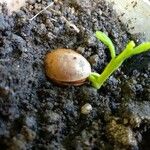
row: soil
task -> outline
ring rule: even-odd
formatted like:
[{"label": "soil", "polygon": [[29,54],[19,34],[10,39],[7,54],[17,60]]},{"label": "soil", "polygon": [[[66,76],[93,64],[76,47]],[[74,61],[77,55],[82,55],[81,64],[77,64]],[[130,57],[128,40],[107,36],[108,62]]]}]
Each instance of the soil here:
[{"label": "soil", "polygon": [[[100,42],[96,39],[94,34],[96,30],[100,30],[108,34],[116,46],[117,55],[123,49],[128,41],[133,39],[138,43],[142,42],[129,33],[127,28],[120,21],[111,5],[103,1],[93,0],[87,0],[81,1],[77,0],[67,1],[54,0],[54,4],[35,18],[31,20],[31,18],[41,10],[50,4],[51,0],[31,0],[18,12],[14,12],[10,17],[7,13],[7,9],[5,5],[1,5],[0,22],[0,149],[3,150],[40,150],[71,150],[75,149],[80,150],[109,150],[113,149],[118,150],[123,149],[148,150],[150,146],[150,69],[149,61],[150,53],[146,53],[129,59],[119,70],[115,72],[99,90],[94,89],[89,83],[78,87],[73,86],[61,87],[51,82],[45,75],[43,60],[46,53],[57,48],[71,48],[80,53],[90,61],[93,71],[101,73],[110,60],[110,55],[108,49]],[[92,104],[92,111],[86,115],[81,114],[81,107],[87,103]],[[70,23],[76,25],[70,27]]]}]

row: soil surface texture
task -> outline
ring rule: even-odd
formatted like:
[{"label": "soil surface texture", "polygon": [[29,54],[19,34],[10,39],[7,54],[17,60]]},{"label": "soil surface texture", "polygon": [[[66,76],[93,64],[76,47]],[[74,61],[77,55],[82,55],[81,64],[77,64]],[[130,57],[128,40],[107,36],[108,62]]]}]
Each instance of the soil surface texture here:
[{"label": "soil surface texture", "polygon": [[[117,54],[120,53],[127,43],[133,39],[137,44],[142,42],[141,38],[136,39],[136,36],[129,34],[126,26],[121,23],[111,5],[101,0],[62,0],[29,0],[26,4],[26,6],[21,8],[20,11],[12,13],[12,15],[8,15],[6,5],[0,5],[0,100],[0,150],[124,150],[129,149],[140,150],[148,150],[150,146],[150,68],[149,59],[150,61],[150,53],[146,53],[128,59],[119,70],[115,72],[99,90],[94,89],[88,82],[80,87],[70,86],[62,87],[55,84],[45,76],[43,61],[46,53],[57,48],[71,48],[84,56],[91,64],[92,70],[101,73],[110,60],[110,54],[107,48],[99,41],[95,37],[95,31],[100,30],[106,33],[113,41],[116,47]],[[85,115],[81,113],[81,109],[87,102],[93,107],[89,114]],[[34,18],[34,16],[50,4],[48,9],[44,11]]]}]

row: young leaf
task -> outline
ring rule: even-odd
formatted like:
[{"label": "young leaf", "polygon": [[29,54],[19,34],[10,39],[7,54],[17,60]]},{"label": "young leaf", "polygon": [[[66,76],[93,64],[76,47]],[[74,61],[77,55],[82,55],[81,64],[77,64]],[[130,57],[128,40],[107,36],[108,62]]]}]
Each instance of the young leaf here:
[{"label": "young leaf", "polygon": [[116,57],[115,48],[110,38],[104,33],[100,31],[96,31],[96,37],[101,41],[107,46],[108,46],[109,50],[110,50],[111,58],[115,58]]},{"label": "young leaf", "polygon": [[116,59],[121,59],[123,61],[132,55],[133,51],[133,49],[135,46],[135,45],[134,41],[130,41],[126,46],[124,50],[118,55]]},{"label": "young leaf", "polygon": [[150,42],[147,42],[143,43],[133,49],[133,53],[134,55],[137,54],[148,51],[149,49],[150,51]]}]

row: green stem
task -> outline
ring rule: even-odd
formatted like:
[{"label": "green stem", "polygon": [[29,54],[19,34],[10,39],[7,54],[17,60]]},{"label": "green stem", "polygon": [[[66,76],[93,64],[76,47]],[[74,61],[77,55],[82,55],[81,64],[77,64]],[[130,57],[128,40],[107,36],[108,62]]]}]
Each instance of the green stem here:
[{"label": "green stem", "polygon": [[103,85],[103,84],[115,70],[117,70],[123,62],[123,60],[115,58],[113,59],[112,59],[106,67],[104,71],[103,70],[102,75],[101,73],[99,77],[98,77],[96,82],[98,82],[93,86],[98,89]]},{"label": "green stem", "polygon": [[118,69],[124,61],[126,59],[131,56],[132,52],[132,48],[133,49],[135,45],[133,41],[131,41],[124,50],[125,51],[123,51],[116,57],[112,59],[111,60],[102,73],[102,75],[101,73],[98,77],[97,73],[92,73],[89,77],[89,79],[92,83],[95,88],[99,89],[103,84],[109,77],[112,73]]},{"label": "green stem", "polygon": [[112,73],[118,69],[124,61],[125,60],[130,57],[134,55],[139,54],[146,51],[150,50],[150,42],[146,42],[139,45],[140,46],[135,47],[135,45],[134,41],[130,41],[127,45],[125,49],[116,57],[115,50],[114,46],[111,40],[107,35],[100,31],[97,31],[96,33],[96,37],[101,41],[107,46],[108,46],[111,54],[112,59],[111,60],[102,73],[103,74],[97,74],[99,73],[92,72],[88,78],[89,80],[95,88],[99,89],[103,84],[109,77]]}]

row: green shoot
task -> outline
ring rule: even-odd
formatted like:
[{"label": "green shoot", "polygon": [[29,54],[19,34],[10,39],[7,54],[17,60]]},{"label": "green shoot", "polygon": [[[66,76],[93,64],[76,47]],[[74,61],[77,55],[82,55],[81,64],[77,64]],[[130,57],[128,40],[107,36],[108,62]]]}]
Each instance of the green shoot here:
[{"label": "green shoot", "polygon": [[112,42],[111,41],[109,37],[108,38],[106,34],[102,33],[104,32],[97,31],[96,33],[96,37],[104,43],[109,48],[111,55],[111,60],[102,73],[103,74],[97,74],[99,73],[92,72],[88,78],[89,80],[96,89],[99,89],[103,84],[109,77],[112,73],[118,69],[124,61],[125,60],[130,57],[134,55],[139,54],[146,51],[150,50],[150,42],[145,42],[136,47],[134,41],[130,41],[127,45],[125,49],[117,56],[116,57],[115,50],[115,49]]},{"label": "green shoot", "polygon": [[116,57],[115,48],[110,38],[104,33],[100,31],[96,31],[96,35],[97,39],[101,40],[109,49],[110,50],[111,58],[115,58]]}]

